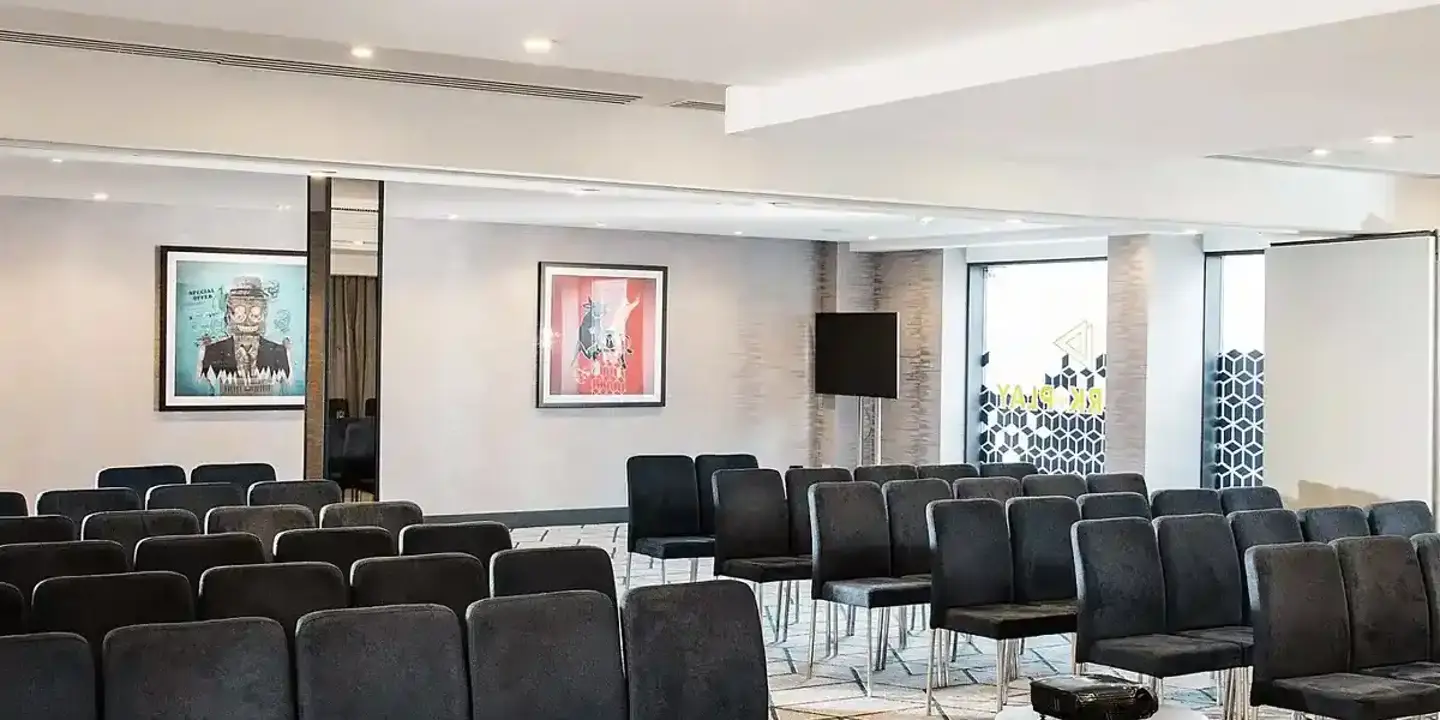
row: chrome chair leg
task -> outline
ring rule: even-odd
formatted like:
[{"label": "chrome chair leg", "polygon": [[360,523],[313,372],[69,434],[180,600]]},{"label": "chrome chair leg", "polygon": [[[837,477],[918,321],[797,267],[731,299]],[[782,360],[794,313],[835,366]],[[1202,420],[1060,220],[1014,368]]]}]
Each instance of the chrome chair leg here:
[{"label": "chrome chair leg", "polygon": [[909,612],[907,606],[902,606],[898,609],[899,617],[899,621],[897,625],[897,648],[902,651],[906,649],[908,645],[907,641],[909,632],[910,622],[913,617],[914,613]]},{"label": "chrome chair leg", "polygon": [[698,577],[698,558],[692,558],[690,561],[690,582],[693,583],[697,581]]},{"label": "chrome chair leg", "polygon": [[1010,661],[1009,657],[1013,641],[1007,640],[997,640],[996,670],[996,678],[997,694],[995,710],[997,714],[1004,711],[1008,694]]},{"label": "chrome chair leg", "polygon": [[875,650],[873,628],[873,612],[870,608],[866,608],[866,644],[867,650],[865,684],[865,693],[867,698],[873,697],[873,671],[875,663]]},{"label": "chrome chair leg", "polygon": [[624,583],[624,587],[628,589],[631,585],[633,554],[628,552],[627,551],[625,576]]},{"label": "chrome chair leg", "polygon": [[927,657],[925,698],[926,714],[928,716],[932,715],[933,707],[933,696],[934,678],[936,671],[936,631],[931,629],[929,635],[929,652]]},{"label": "chrome chair leg", "polygon": [[[880,630],[876,652],[876,657],[874,665],[876,671],[881,671],[885,670],[888,653],[888,648],[890,621],[890,608],[883,608],[881,611]],[[872,610],[867,608],[867,616]]]},{"label": "chrome chair leg", "polygon": [[[816,636],[818,621],[813,619],[810,630],[809,652],[805,679],[808,680],[813,677],[813,671],[815,660],[815,650]],[[812,617],[818,617],[818,605],[819,601],[812,600]]]},{"label": "chrome chair leg", "polygon": [[660,562],[662,584],[668,584],[667,573],[667,563],[663,558]]},{"label": "chrome chair leg", "polygon": [[846,637],[851,637],[855,635],[855,608],[852,606],[847,606]]}]

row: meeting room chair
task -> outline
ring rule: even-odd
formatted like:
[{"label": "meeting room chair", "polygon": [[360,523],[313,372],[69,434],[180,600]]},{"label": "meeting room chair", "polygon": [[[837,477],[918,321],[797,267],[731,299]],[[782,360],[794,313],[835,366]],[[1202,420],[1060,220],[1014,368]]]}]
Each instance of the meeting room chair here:
[{"label": "meeting room chair", "polygon": [[106,634],[118,628],[149,623],[188,622],[195,618],[194,598],[189,582],[184,576],[170,572],[129,572],[120,574],[51,577],[35,585],[30,618],[31,627],[37,632],[72,632],[86,638],[98,661]]},{"label": "meeting room chair", "polygon": [[19,716],[23,712],[24,720],[98,720],[97,674],[92,653],[85,639],[72,633],[35,633],[0,638],[0,688],[0,707]]},{"label": "meeting room chair", "polygon": [[109,540],[119,543],[125,551],[127,558],[133,558],[136,545],[142,540],[150,537],[195,535],[200,533],[200,523],[189,510],[169,509],[165,510],[138,510],[103,512],[94,513],[86,517],[81,527],[81,540]]},{"label": "meeting room chair", "polygon": [[78,527],[70,518],[60,515],[41,515],[22,517],[0,517],[0,545],[23,543],[53,542],[78,540]]},{"label": "meeting room chair", "polygon": [[29,509],[28,502],[24,494],[16,491],[0,491],[0,518],[15,517],[24,517],[29,515]]},{"label": "meeting room chair", "polygon": [[371,397],[364,400],[363,408],[365,417],[374,418],[378,416],[378,398]]},{"label": "meeting room chair", "polygon": [[613,567],[609,553],[602,548],[591,546],[564,546],[554,547],[517,548],[498,552],[492,558],[490,565],[490,595],[500,597],[572,590],[591,590],[603,594],[613,602],[617,599]]},{"label": "meeting room chair", "polygon": [[233,504],[248,504],[252,506],[299,505],[308,508],[316,518],[320,518],[325,505],[343,502],[343,492],[339,484],[329,480],[297,480],[295,481],[271,481],[257,482],[249,488],[246,501]]},{"label": "meeting room chair", "polygon": [[268,558],[273,557],[275,539],[280,533],[291,530],[315,528],[315,519],[308,508],[298,505],[278,505],[251,507],[219,507],[211,510],[204,521],[206,534],[242,532],[249,533],[259,538]]},{"label": "meeting room chair", "polygon": [[15,586],[7,583],[0,583],[0,637],[24,633],[26,628],[25,618],[27,601]]},{"label": "meeting room chair", "polygon": [[1425,585],[1429,604],[1431,632],[1431,659],[1440,663],[1440,632],[1436,632],[1436,628],[1440,628],[1440,533],[1433,532],[1416,535],[1410,538],[1411,543],[1414,548]]},{"label": "meeting room chair", "polygon": [[274,547],[274,561],[280,563],[305,562],[327,562],[333,564],[348,578],[355,561],[371,557],[387,557],[396,555],[394,539],[386,529],[378,527],[343,527],[339,528],[310,528],[283,531],[275,536]]},{"label": "meeting room chair", "polygon": [[1265,486],[1226,487],[1219,491],[1223,513],[1227,515],[1232,512],[1254,510],[1277,509],[1283,508],[1283,500],[1276,488]]},{"label": "meeting room chair", "polygon": [[1151,496],[1151,506],[1152,516],[1156,518],[1170,515],[1206,514],[1225,515],[1218,490],[1207,488],[1173,488],[1154,491]]},{"label": "meeting room chair", "polygon": [[[438,553],[405,557],[377,557],[361,559],[354,564],[351,573],[352,606],[363,607],[414,604],[432,604],[444,606],[454,612],[463,614],[470,604],[489,596],[489,580],[485,574],[485,566],[475,557],[461,553]],[[610,580],[613,587],[613,573]]]},{"label": "meeting room chair", "polygon": [[188,483],[161,485],[151,488],[145,497],[146,510],[182,509],[193,513],[203,527],[209,511],[217,507],[238,506],[245,506],[245,495],[235,486],[228,483]]},{"label": "meeting room chair", "polygon": [[351,416],[351,407],[348,398],[340,398],[332,397],[327,400],[327,410],[328,418],[332,420],[347,418]]},{"label": "meeting room chair", "polygon": [[72,521],[77,529],[81,528],[85,517],[92,513],[106,511],[137,510],[141,509],[141,498],[135,491],[129,488],[107,488],[99,489],[53,490],[42,492],[36,500],[36,515],[64,515]]},{"label": "meeting room chair", "polygon": [[486,578],[491,557],[497,552],[513,547],[510,531],[504,524],[491,521],[477,521],[456,523],[430,523],[409,526],[401,530],[399,538],[399,553],[405,556],[435,553],[459,552],[475,556],[486,568]]},{"label": "meeting room chair", "polygon": [[329,563],[304,562],[215,567],[205,571],[201,576],[198,612],[200,618],[206,620],[242,617],[264,617],[278,622],[288,635],[293,635],[299,619],[312,612],[347,607],[350,601],[348,582],[337,567]]},{"label": "meeting room chair", "polygon": [[[951,484],[935,477],[909,480],[895,480],[881,487],[890,535],[891,559],[891,574],[897,577],[929,581],[932,566],[926,507],[932,502],[952,499]],[[906,607],[898,608],[899,648],[906,648],[910,626]],[[882,609],[882,658],[878,667],[883,670],[886,665],[884,647],[888,639],[890,624],[890,610]]]},{"label": "meeting room chair", "polygon": [[1032,497],[1047,496],[1061,496],[1076,499],[1089,491],[1084,479],[1078,475],[1066,473],[1064,474],[1042,474],[1028,475],[1021,479],[1023,495]]},{"label": "meeting room chair", "polygon": [[1434,516],[1428,504],[1418,500],[1375,503],[1367,510],[1371,534],[1376,535],[1396,535],[1408,538],[1423,533],[1432,533],[1436,531]]},{"label": "meeting room chair", "polygon": [[918,477],[918,471],[915,466],[908,464],[882,464],[878,465],[857,466],[853,474],[854,480],[858,482],[868,482],[883,486],[887,483],[895,480],[914,479]]},{"label": "meeting room chair", "polygon": [[1142,474],[1131,472],[1115,472],[1113,473],[1093,473],[1086,475],[1086,485],[1089,493],[1118,493],[1122,492],[1137,493],[1148,500],[1149,492],[1145,478]]},{"label": "meeting room chair", "polygon": [[200,581],[205,571],[213,567],[264,564],[267,557],[259,538],[248,533],[222,533],[205,535],[148,537],[140,540],[134,550],[134,570],[139,571],[167,571],[179,573],[187,578],[194,593],[198,596]]},{"label": "meeting room chair", "polygon": [[1023,493],[1020,479],[1004,476],[990,476],[988,477],[966,478],[958,479],[953,482],[953,491],[954,499],[993,499],[1003,504],[1012,498],[1021,497]]},{"label": "meeting room chair", "polygon": [[[1239,511],[1227,515],[1227,521],[1235,542],[1237,557],[1243,571],[1245,555],[1249,548],[1261,545],[1296,543],[1305,542],[1298,518],[1293,511],[1282,509]],[[1242,581],[1245,597],[1249,597],[1249,576],[1242,571]],[[1249,617],[1250,607],[1248,601],[1242,604],[1242,615],[1247,625],[1250,621]]]},{"label": "meeting room chair", "polygon": [[1306,541],[1327,543],[1340,538],[1370,536],[1369,518],[1363,509],[1353,506],[1328,506],[1300,509],[1296,513]]},{"label": "meeting room chair", "polygon": [[1014,599],[1022,603],[1048,603],[1074,611],[1076,596],[1076,577],[1071,549],[1071,527],[1080,520],[1077,502],[1071,498],[1059,496],[1015,498],[1006,503],[1006,510],[1010,529],[1012,562],[1014,569]]},{"label": "meeting room chair", "polygon": [[1134,492],[1092,492],[1079,496],[1078,503],[1081,519],[1092,520],[1126,517],[1151,518],[1150,502],[1144,496]]},{"label": "meeting room chair", "polygon": [[71,541],[17,544],[0,546],[0,582],[15,586],[29,605],[35,588],[40,582],[50,578],[125,573],[131,568],[123,547],[111,541]]},{"label": "meeting room chair", "polygon": [[979,466],[980,477],[1007,477],[1019,480],[1028,475],[1034,475],[1041,474],[1041,470],[1035,464],[1027,462],[1009,462],[987,463],[981,462]]},{"label": "meeting room chair", "polygon": [[397,540],[403,529],[409,526],[423,524],[424,520],[424,513],[417,504],[407,501],[381,501],[377,502],[355,502],[333,503],[324,507],[318,517],[320,528],[348,528],[371,527],[383,528]]},{"label": "meeting room chair", "polygon": [[917,476],[921,478],[936,478],[952,482],[959,479],[979,477],[979,470],[977,466],[967,463],[951,463],[947,464],[928,464],[916,466]]},{"label": "meeting room chair", "polygon": [[812,551],[808,493],[811,486],[821,482],[848,482],[853,480],[852,472],[848,468],[838,467],[824,467],[820,468],[788,468],[784,475],[786,502],[789,518],[790,548],[789,555],[797,557],[809,557]]},{"label": "meeting room chair", "polygon": [[716,472],[724,470],[742,470],[759,468],[758,460],[753,454],[734,453],[730,454],[698,454],[694,459],[700,515],[700,535],[713,536],[715,532],[715,525],[713,497],[713,479]]},{"label": "meeting room chair", "polygon": [[666,561],[673,559],[689,559],[691,582],[698,577],[698,558],[714,556],[714,538],[701,533],[700,508],[694,462],[690,457],[681,455],[641,455],[629,457],[626,464],[628,520],[625,586],[630,586],[633,555],[638,554],[660,560],[662,583],[667,582]]},{"label": "meeting room chair", "polygon": [[248,493],[249,488],[256,482],[276,481],[276,472],[274,467],[267,463],[219,463],[215,464],[202,464],[191,470],[190,483],[202,483],[223,482],[233,484],[244,493]]},{"label": "meeting room chair", "polygon": [[1351,643],[1351,664],[1362,674],[1440,685],[1440,663],[1431,662],[1431,612],[1424,575],[1416,551],[1408,537],[1390,536],[1341,538],[1331,543],[1339,563],[1352,630]]},{"label": "meeting room chair", "polygon": [[781,583],[776,615],[772,627],[778,642],[788,633],[792,584],[810,578],[811,566],[808,554],[803,557],[791,554],[791,541],[784,481],[777,471],[769,469],[717,471],[713,480],[716,537],[715,546],[715,575],[753,582],[759,607],[764,611],[764,586],[770,583]]},{"label": "meeting room chair", "polygon": [[97,477],[97,488],[128,488],[134,491],[139,497],[144,498],[150,489],[156,486],[168,484],[180,484],[186,482],[186,472],[181,466],[170,464],[122,467],[107,468],[100,471]]}]

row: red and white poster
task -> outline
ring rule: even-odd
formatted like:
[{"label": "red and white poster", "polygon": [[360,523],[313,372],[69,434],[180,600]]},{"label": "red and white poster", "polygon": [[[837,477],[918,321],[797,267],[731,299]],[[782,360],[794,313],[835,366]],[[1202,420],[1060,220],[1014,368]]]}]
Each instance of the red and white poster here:
[{"label": "red and white poster", "polygon": [[667,268],[654,266],[539,263],[539,334],[537,376],[537,407],[568,407],[663,406],[665,402],[665,328]]}]

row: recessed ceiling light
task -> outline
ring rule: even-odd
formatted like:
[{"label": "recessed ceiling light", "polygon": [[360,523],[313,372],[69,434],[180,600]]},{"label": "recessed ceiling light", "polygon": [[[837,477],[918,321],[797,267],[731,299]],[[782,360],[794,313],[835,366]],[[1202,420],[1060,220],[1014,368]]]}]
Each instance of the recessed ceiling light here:
[{"label": "recessed ceiling light", "polygon": [[1324,157],[1329,156],[1331,153],[1330,149],[1317,147],[1318,148],[1313,148],[1310,152],[1311,155],[1317,157]]},{"label": "recessed ceiling light", "polygon": [[66,161],[62,158],[57,157],[49,159],[52,164],[60,164]]},{"label": "recessed ceiling light", "polygon": [[1008,218],[1005,222],[1008,224],[1023,224],[1025,221],[1019,218]]},{"label": "recessed ceiling light", "polygon": [[743,231],[737,230],[733,231],[733,235],[739,236],[744,234]]},{"label": "recessed ceiling light", "polygon": [[314,178],[331,177],[337,174],[335,170],[317,170],[309,173],[310,177]]},{"label": "recessed ceiling light", "polygon": [[550,52],[554,47],[555,43],[552,39],[539,37],[524,39],[523,46],[526,52],[532,54],[545,54]]},{"label": "recessed ceiling light", "polygon": [[929,224],[933,222],[936,218],[929,216],[919,218],[919,222],[923,224]]},{"label": "recessed ceiling light", "polygon": [[1200,231],[1197,229],[1186,229],[1182,231],[1184,235],[1199,235]]},{"label": "recessed ceiling light", "polygon": [[607,224],[603,222],[595,222],[595,227],[599,228],[603,228],[607,227]]},{"label": "recessed ceiling light", "polygon": [[868,238],[867,239],[872,241],[878,239],[878,236],[874,235],[870,235],[866,237]]},{"label": "recessed ceiling light", "polygon": [[286,211],[290,210],[292,206],[288,204],[280,204],[275,208],[279,211]]},{"label": "recessed ceiling light", "polygon": [[350,51],[351,55],[355,58],[365,60],[373,58],[374,54],[374,50],[367,46],[353,46]]},{"label": "recessed ceiling light", "polygon": [[1376,135],[1368,138],[1367,141],[1372,144],[1379,145],[1387,145],[1394,144],[1397,139],[1395,136],[1387,135]]},{"label": "recessed ceiling light", "polygon": [[105,201],[109,199],[108,193],[102,192],[97,192],[92,194],[92,200],[97,201]]},{"label": "recessed ceiling light", "polygon": [[451,213],[453,214],[448,214],[446,217],[447,220],[455,220],[459,219],[459,214],[455,214]]}]

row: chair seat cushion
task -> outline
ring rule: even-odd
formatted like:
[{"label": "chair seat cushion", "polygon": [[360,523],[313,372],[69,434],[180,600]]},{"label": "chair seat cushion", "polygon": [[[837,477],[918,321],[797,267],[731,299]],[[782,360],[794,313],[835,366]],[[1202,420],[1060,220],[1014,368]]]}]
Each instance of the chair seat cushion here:
[{"label": "chair seat cushion", "polygon": [[677,559],[711,557],[714,553],[714,537],[696,536],[677,536],[671,537],[642,538],[637,540],[635,552],[642,555],[663,559]]},{"label": "chair seat cushion", "polygon": [[947,609],[942,620],[944,629],[998,640],[1070,633],[1076,630],[1076,615],[1073,608],[1058,607],[1050,604],[997,604],[993,605]]},{"label": "chair seat cushion", "polygon": [[1359,673],[1364,675],[1436,685],[1440,685],[1440,663],[1430,662],[1416,662],[1399,665],[1378,667],[1360,670]]},{"label": "chair seat cushion", "polygon": [[1251,664],[1253,645],[1253,629],[1246,626],[1222,626],[1222,627],[1180,631],[1178,635],[1205,640],[1234,643],[1242,648],[1243,662],[1247,665]]},{"label": "chair seat cushion", "polygon": [[769,557],[728,560],[724,562],[716,573],[717,575],[762,583],[810,579],[812,571],[811,563],[808,558],[787,557]]},{"label": "chair seat cushion", "polygon": [[1163,634],[1151,634],[1094,641],[1084,661],[1155,677],[1172,677],[1238,667],[1243,664],[1242,648],[1234,643]]},{"label": "chair seat cushion", "polygon": [[845,605],[869,608],[925,604],[929,602],[930,592],[930,581],[877,577],[834,581],[823,584],[820,599]]},{"label": "chair seat cushion", "polygon": [[1353,673],[1333,673],[1321,675],[1263,682],[1256,679],[1252,688],[1252,705],[1267,705],[1339,720],[1385,720],[1391,718],[1425,715],[1440,711],[1440,686],[1435,686]]}]

